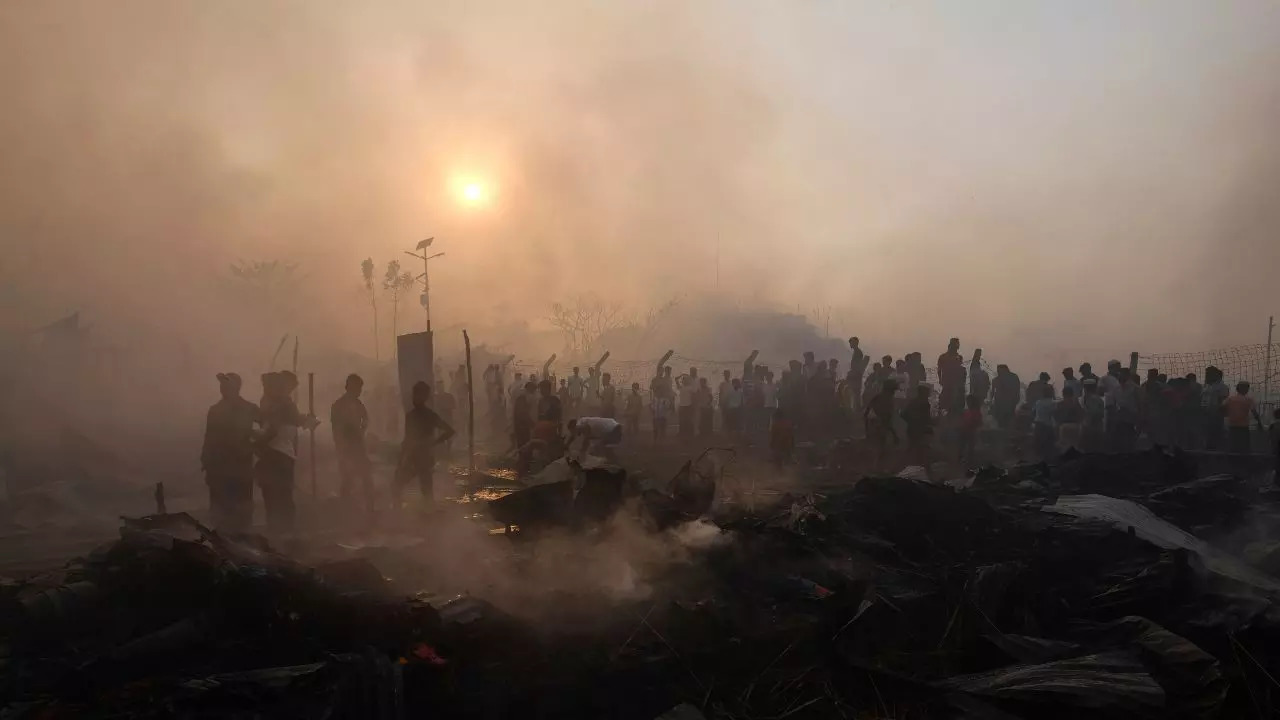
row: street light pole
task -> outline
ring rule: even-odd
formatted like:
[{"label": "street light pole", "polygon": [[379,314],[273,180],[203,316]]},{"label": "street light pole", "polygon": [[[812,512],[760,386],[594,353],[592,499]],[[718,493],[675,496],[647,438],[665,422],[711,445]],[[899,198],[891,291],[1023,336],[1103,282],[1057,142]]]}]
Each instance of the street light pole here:
[{"label": "street light pole", "polygon": [[1267,341],[1265,353],[1265,363],[1263,375],[1263,387],[1261,399],[1261,405],[1266,405],[1269,401],[1271,370],[1272,348],[1273,332],[1275,327],[1274,316],[1269,316],[1268,324]]},{"label": "street light pole", "polygon": [[428,332],[432,332],[429,292],[429,260],[444,256],[444,252],[427,255],[426,251],[431,245],[435,238],[431,237],[419,242],[415,248],[423,253],[421,254],[405,251],[405,254],[422,260],[424,264],[424,271],[421,277],[424,283],[424,291],[421,297],[421,302],[426,314],[426,328]]}]

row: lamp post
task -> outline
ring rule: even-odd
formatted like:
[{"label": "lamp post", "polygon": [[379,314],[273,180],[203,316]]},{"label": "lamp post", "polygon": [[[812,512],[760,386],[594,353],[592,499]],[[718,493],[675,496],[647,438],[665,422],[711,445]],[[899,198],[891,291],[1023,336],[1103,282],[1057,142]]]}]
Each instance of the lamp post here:
[{"label": "lamp post", "polygon": [[426,252],[435,238],[431,237],[417,243],[416,248],[421,254],[405,251],[405,254],[422,260],[424,264],[424,272],[420,277],[424,283],[424,291],[420,297],[420,301],[426,313],[426,328],[429,333],[432,329],[429,295],[429,260],[444,256],[444,251],[427,256]]}]

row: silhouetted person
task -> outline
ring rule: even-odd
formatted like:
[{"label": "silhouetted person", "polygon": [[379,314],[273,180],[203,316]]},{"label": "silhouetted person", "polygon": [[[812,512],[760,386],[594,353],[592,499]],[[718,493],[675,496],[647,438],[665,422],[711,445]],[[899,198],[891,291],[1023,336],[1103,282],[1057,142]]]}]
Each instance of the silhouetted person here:
[{"label": "silhouetted person", "polygon": [[958,338],[951,338],[948,344],[947,351],[939,356],[937,365],[939,380],[942,387],[940,401],[940,407],[944,409],[949,413],[962,411],[964,407],[964,398],[965,372],[962,357],[959,352],[960,342]]},{"label": "silhouetted person", "polygon": [[585,393],[586,386],[584,378],[580,377],[580,367],[576,366],[572,368],[572,374],[568,379],[567,384],[569,399],[567,410],[571,413],[578,412],[582,404]]},{"label": "silhouetted person", "polygon": [[989,373],[983,368],[981,360],[982,354],[982,349],[975,349],[969,368],[969,394],[978,398],[981,404],[986,402],[991,391],[991,379]]},{"label": "silhouetted person", "polygon": [[600,399],[599,396],[601,377],[599,370],[595,367],[589,367],[587,379],[585,383],[585,403],[588,408],[593,408],[598,405]]},{"label": "silhouetted person", "polygon": [[559,379],[559,387],[556,392],[556,396],[560,402],[560,406],[564,412],[569,412],[572,406],[571,394],[565,378]]},{"label": "silhouetted person", "polygon": [[[560,396],[552,393],[552,383],[548,380],[544,380],[539,383],[538,388],[539,395],[536,406],[536,422],[534,428],[534,439],[543,442],[546,449],[546,458],[550,461],[561,456],[562,446],[560,435],[560,425],[563,420],[564,410],[564,402]],[[562,378],[562,390],[564,381]]]},{"label": "silhouetted person", "polygon": [[1054,417],[1054,421],[1057,427],[1058,447],[1062,449],[1073,448],[1080,450],[1082,443],[1083,427],[1086,417],[1085,409],[1077,397],[1073,386],[1064,386],[1062,393],[1062,399],[1056,405]]},{"label": "silhouetted person", "polygon": [[788,418],[784,410],[780,408],[773,408],[769,430],[769,443],[771,459],[776,467],[780,469],[785,465],[790,463],[795,444],[795,433],[794,426]]},{"label": "silhouetted person", "polygon": [[998,427],[1003,430],[1010,430],[1013,426],[1022,392],[1019,377],[1004,364],[998,364],[996,376],[993,381],[992,396],[992,413]]},{"label": "silhouetted person", "polygon": [[507,401],[508,407],[514,404],[517,398],[525,392],[525,386],[527,382],[534,382],[536,389],[536,381],[534,375],[531,374],[528,381],[525,380],[521,372],[514,373],[512,384],[507,390]]},{"label": "silhouetted person", "polygon": [[905,356],[907,370],[909,381],[913,387],[917,387],[924,383],[927,377],[927,372],[922,360],[922,354],[919,352],[912,352]]},{"label": "silhouetted person", "polygon": [[779,409],[779,386],[775,383],[773,373],[766,371],[759,386],[761,398],[762,412],[767,415],[767,420],[764,429],[764,433],[768,434],[768,427],[772,422],[775,415],[775,411]]},{"label": "silhouetted person", "polygon": [[881,468],[887,456],[888,443],[891,438],[894,447],[898,444],[899,438],[893,426],[893,418],[895,407],[896,382],[891,378],[883,381],[877,394],[869,400],[863,412],[863,418],[867,431],[867,435],[876,451],[876,468]]},{"label": "silhouetted person", "polygon": [[1117,383],[1114,389],[1114,398],[1109,401],[1109,412],[1108,429],[1113,449],[1118,452],[1127,452],[1133,450],[1138,436],[1137,426],[1139,418],[1140,390],[1128,367],[1118,367],[1116,375]]},{"label": "silhouetted person", "polygon": [[1042,398],[1046,388],[1050,393],[1049,397],[1053,398],[1055,394],[1051,381],[1051,376],[1046,372],[1041,372],[1036,380],[1029,383],[1026,389],[1026,404],[1033,406]]},{"label": "silhouetted person", "polygon": [[1249,421],[1251,417],[1257,424],[1258,429],[1262,430],[1262,423],[1253,399],[1248,396],[1251,385],[1247,382],[1239,382],[1236,387],[1236,394],[1229,397],[1223,402],[1223,410],[1227,425],[1229,453],[1246,454],[1251,453],[1251,434]]},{"label": "silhouetted person", "polygon": [[877,362],[872,365],[871,372],[866,376],[862,390],[862,397],[869,403],[871,398],[878,394],[880,389],[880,385],[883,381],[881,363]]},{"label": "silhouetted person", "polygon": [[242,380],[236,373],[219,373],[217,377],[221,399],[209,408],[201,457],[201,466],[204,471],[209,494],[210,512],[213,526],[221,530],[239,532],[248,529],[252,524],[253,506],[254,426],[259,414],[258,406],[241,397]]},{"label": "silhouetted person", "polygon": [[678,437],[687,442],[696,436],[697,416],[695,398],[698,389],[696,380],[687,375],[677,378],[676,401],[676,418]]},{"label": "silhouetted person", "polygon": [[365,437],[369,423],[369,416],[366,407],[360,398],[364,385],[363,379],[358,374],[350,374],[345,381],[345,393],[332,404],[330,418],[340,477],[340,496],[347,501],[354,498],[357,483],[367,512],[372,513],[374,506],[374,495],[372,483],[372,469],[366,446]]},{"label": "silhouetted person", "polygon": [[957,448],[957,461],[962,464],[973,461],[976,456],[976,452],[979,434],[983,425],[982,406],[984,401],[979,396],[971,394],[966,397],[966,408],[960,418]]},{"label": "silhouetted person", "polygon": [[1092,370],[1091,364],[1087,362],[1080,364],[1079,371],[1079,378],[1082,383],[1087,380],[1093,378],[1095,382],[1099,379]]},{"label": "silhouetted person", "polygon": [[1081,403],[1084,411],[1084,417],[1081,435],[1081,449],[1086,452],[1100,452],[1105,446],[1105,403],[1099,392],[1098,377],[1086,377],[1082,382],[1082,386],[1084,393]]},{"label": "silhouetted person", "polygon": [[612,382],[612,377],[610,373],[603,373],[600,378],[601,385],[599,390],[600,416],[608,418],[616,418],[617,412],[617,388]]},{"label": "silhouetted person", "polygon": [[862,405],[863,382],[869,359],[860,347],[860,341],[858,337],[850,337],[849,342],[849,347],[851,351],[851,359],[848,379],[853,396],[852,400],[854,409],[860,409]]},{"label": "silhouetted person", "polygon": [[697,419],[698,434],[703,437],[709,437],[713,432],[714,416],[712,391],[706,378],[698,378],[698,385],[694,394],[694,414]]},{"label": "silhouetted person", "polygon": [[743,431],[743,410],[744,396],[740,380],[735,378],[731,382],[728,400],[724,410],[724,430],[731,436],[737,436]]},{"label": "silhouetted person", "polygon": [[528,471],[530,462],[531,452],[527,447],[533,435],[535,421],[536,385],[528,381],[520,394],[516,395],[512,403],[512,417],[513,439],[515,447],[518,451],[517,475],[522,477]]},{"label": "silhouetted person", "polygon": [[624,414],[626,429],[627,433],[633,437],[637,437],[640,430],[640,419],[643,409],[643,399],[640,390],[640,383],[632,383],[630,391],[625,397]]},{"label": "silhouetted person", "polygon": [[435,446],[446,441],[455,434],[455,430],[428,406],[431,398],[431,387],[421,380],[413,385],[412,392],[412,407],[405,416],[405,432],[396,473],[394,490],[396,507],[400,506],[404,488],[415,477],[418,481],[424,502],[429,506],[434,503],[434,486]]},{"label": "silhouetted person", "polygon": [[1106,411],[1106,430],[1109,447],[1114,441],[1114,425],[1118,415],[1116,403],[1121,394],[1120,371],[1122,367],[1119,360],[1113,359],[1108,361],[1106,374],[1100,377],[1098,383],[1098,393],[1103,398]]},{"label": "silhouetted person", "polygon": [[719,384],[717,390],[717,405],[721,415],[721,427],[723,432],[727,434],[730,432],[730,420],[728,410],[728,404],[732,388],[732,383],[731,372],[725,369],[722,374],[722,380]]},{"label": "silhouetted person", "polygon": [[928,385],[919,385],[902,411],[901,416],[905,424],[908,447],[909,463],[922,466],[929,470],[931,463],[930,452],[933,434],[933,420],[930,396],[932,391]]},{"label": "silhouetted person", "polygon": [[1273,484],[1280,485],[1280,408],[1276,408],[1272,413],[1273,420],[1268,429],[1268,438],[1270,449],[1273,454],[1274,459],[1273,476]]},{"label": "silhouetted person", "polygon": [[289,533],[294,529],[296,510],[294,502],[294,476],[297,442],[299,427],[313,427],[314,419],[302,415],[291,397],[298,384],[296,376],[288,370],[264,375],[264,400],[259,410],[263,429],[258,442],[258,458],[255,468],[256,479],[263,496],[267,527],[274,533]]},{"label": "silhouetted person", "polygon": [[1062,369],[1063,381],[1063,397],[1067,396],[1065,392],[1068,387],[1072,390],[1073,397],[1080,398],[1082,393],[1079,379],[1075,377],[1075,371],[1070,366]]},{"label": "silhouetted person", "polygon": [[1032,410],[1034,443],[1037,456],[1042,461],[1048,461],[1055,456],[1056,435],[1054,418],[1057,404],[1054,399],[1052,386],[1046,382],[1037,387],[1041,397],[1033,403]]},{"label": "silhouetted person", "polygon": [[1192,413],[1188,401],[1188,381],[1183,377],[1176,377],[1166,381],[1163,393],[1162,404],[1167,414],[1167,441],[1174,447],[1186,449],[1191,449],[1191,431]]},{"label": "silhouetted person", "polygon": [[1189,373],[1185,376],[1184,405],[1185,420],[1184,439],[1187,449],[1199,449],[1203,443],[1202,439],[1204,428],[1203,395],[1203,388],[1195,373]]},{"label": "silhouetted person", "polygon": [[1213,451],[1223,450],[1222,443],[1225,412],[1224,404],[1230,395],[1230,390],[1223,380],[1223,372],[1214,366],[1209,366],[1205,372],[1205,385],[1202,392],[1202,403],[1205,425],[1204,433],[1206,449]]}]

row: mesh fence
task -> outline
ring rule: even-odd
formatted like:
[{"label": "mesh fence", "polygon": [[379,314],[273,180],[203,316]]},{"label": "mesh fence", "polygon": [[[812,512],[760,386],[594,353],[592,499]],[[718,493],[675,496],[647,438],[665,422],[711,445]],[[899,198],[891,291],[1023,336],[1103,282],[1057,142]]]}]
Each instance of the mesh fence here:
[{"label": "mesh fence", "polygon": [[[735,360],[719,360],[695,358],[675,354],[665,364],[672,368],[673,377],[688,374],[691,368],[696,368],[700,377],[706,377],[715,388],[726,369],[732,377],[741,377],[745,358]],[[648,395],[649,382],[653,378],[657,365],[657,360],[617,360],[610,358],[602,367],[602,372],[609,372],[614,385],[627,390],[634,383],[638,383],[643,394]],[[519,372],[526,378],[532,373],[537,374],[541,380],[542,365],[533,361],[517,359],[510,364],[509,373]],[[768,366],[777,377],[788,367],[789,359],[767,359],[757,358],[753,364]],[[551,368],[552,374],[559,378],[567,378],[573,366],[558,363]],[[926,367],[926,382],[937,384],[937,367]],[[578,366],[585,378],[592,363],[583,363]],[[994,376],[994,368],[984,359],[981,364],[987,372]],[[848,358],[841,358],[841,373],[847,370]],[[879,358],[871,358],[870,363],[878,362]],[[869,363],[866,373],[872,372]]]},{"label": "mesh fence", "polygon": [[[1280,343],[1270,346],[1270,363],[1268,367],[1268,345],[1260,343],[1195,352],[1139,354],[1139,370],[1144,376],[1147,369],[1155,368],[1171,377],[1194,373],[1203,381],[1205,368],[1212,365],[1223,371],[1225,380],[1233,386],[1240,381],[1248,381],[1252,387],[1251,391],[1265,417],[1280,404],[1280,373],[1275,369],[1280,363]],[[657,366],[657,360],[619,360],[610,358],[601,369],[611,374],[614,384],[628,390],[632,383],[638,383],[642,393],[647,395],[649,382]],[[740,376],[745,358],[735,360],[692,358],[675,354],[667,362],[676,376],[688,373],[690,368],[697,368],[699,374],[715,384],[726,369],[735,377]],[[512,362],[511,372],[542,374],[542,364],[528,359]],[[779,375],[791,359],[757,358],[756,364],[766,365]],[[570,368],[559,362],[551,371],[559,377],[567,377]],[[926,367],[928,382],[937,384],[937,367]],[[994,368],[984,360],[983,367],[994,376]],[[582,373],[585,377],[590,363],[580,363]],[[848,358],[841,358],[842,370],[847,369]]]},{"label": "mesh fence", "polygon": [[1223,372],[1225,381],[1232,386],[1241,381],[1250,382],[1251,388],[1250,393],[1256,400],[1265,419],[1276,406],[1280,389],[1277,385],[1278,374],[1275,368],[1280,358],[1280,344],[1253,344],[1197,352],[1139,355],[1139,372],[1153,368],[1172,377],[1194,373],[1203,382],[1205,367],[1215,366]]}]

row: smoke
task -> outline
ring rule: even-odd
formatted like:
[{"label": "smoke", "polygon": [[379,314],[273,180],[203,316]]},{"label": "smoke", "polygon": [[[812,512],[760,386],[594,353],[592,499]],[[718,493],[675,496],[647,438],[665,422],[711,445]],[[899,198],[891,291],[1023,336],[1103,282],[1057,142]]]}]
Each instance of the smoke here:
[{"label": "smoke", "polygon": [[[1275,265],[1277,58],[1280,15],[1267,4],[1125,6],[979,5],[963,10],[761,3],[505,3],[121,2],[7,3],[0,10],[0,142],[0,232],[7,251],[0,272],[0,328],[17,334],[79,308],[114,354],[120,375],[170,386],[165,402],[129,406],[145,418],[208,401],[215,370],[260,371],[285,332],[303,337],[303,363],[374,353],[371,313],[357,270],[365,256],[418,268],[402,251],[433,235],[432,318],[443,339],[463,328],[495,348],[547,333],[546,307],[574,293],[595,292],[640,311],[678,297],[742,310],[741,330],[783,337],[790,326],[750,320],[769,313],[807,316],[814,338],[860,336],[871,353],[939,350],[952,335],[1030,373],[1108,356],[1257,342],[1269,313],[1268,274]],[[256,296],[228,275],[227,266],[239,259],[297,262],[298,274],[282,289]],[[717,328],[697,351],[730,357],[767,343]],[[458,202],[457,182],[483,180],[491,196],[483,208]],[[400,331],[421,329],[425,316],[411,295],[400,309]],[[379,355],[391,355],[389,300],[383,297]]]},{"label": "smoke", "polygon": [[588,533],[545,532],[534,539],[512,544],[489,535],[482,526],[469,521],[440,519],[422,530],[428,538],[396,549],[394,536],[373,538],[374,543],[387,545],[366,552],[369,558],[405,592],[428,590],[444,595],[469,593],[481,597],[509,613],[547,625],[579,626],[592,621],[591,614],[611,615],[618,602],[659,601],[659,585],[679,573],[682,591],[688,591],[710,575],[696,561],[713,551],[728,549],[732,537],[709,522],[690,523],[660,534],[644,529],[635,507],[629,505],[601,526]]}]

